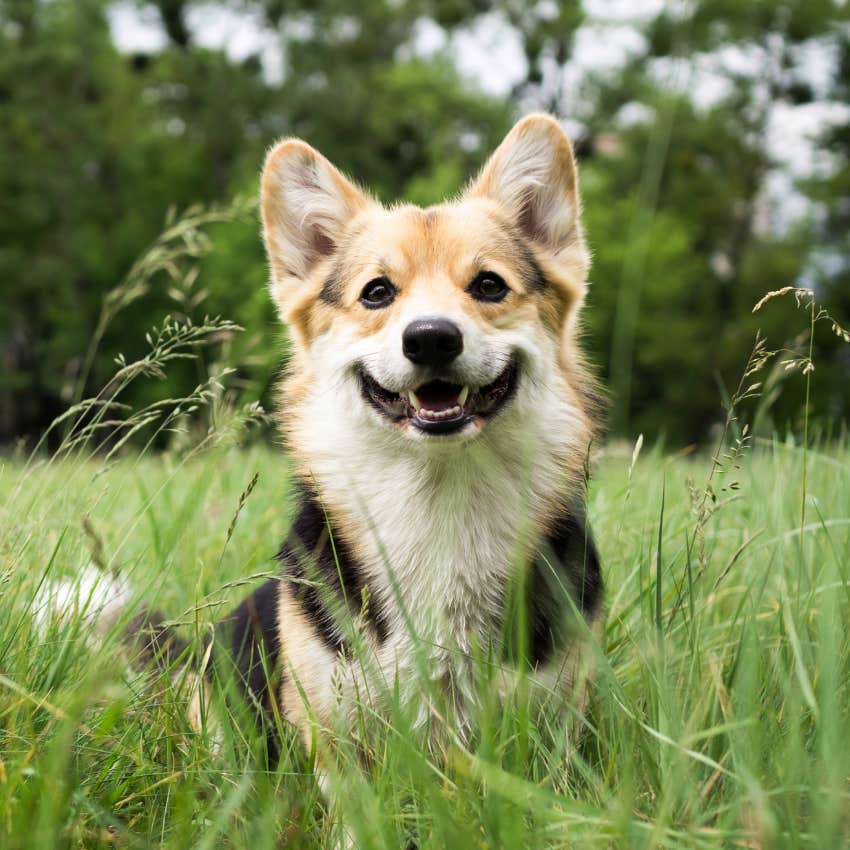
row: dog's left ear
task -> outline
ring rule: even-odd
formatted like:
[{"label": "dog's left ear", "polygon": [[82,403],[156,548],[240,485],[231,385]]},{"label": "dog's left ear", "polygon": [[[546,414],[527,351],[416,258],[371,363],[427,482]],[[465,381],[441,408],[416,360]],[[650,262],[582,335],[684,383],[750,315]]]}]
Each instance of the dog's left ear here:
[{"label": "dog's left ear", "polygon": [[579,224],[580,205],[577,183],[577,174],[571,145],[566,135],[554,118],[544,114],[534,114],[520,120],[493,154],[467,192],[467,197],[482,196],[492,198],[504,208],[526,236],[551,253],[558,254],[563,248],[572,247],[581,239]]}]

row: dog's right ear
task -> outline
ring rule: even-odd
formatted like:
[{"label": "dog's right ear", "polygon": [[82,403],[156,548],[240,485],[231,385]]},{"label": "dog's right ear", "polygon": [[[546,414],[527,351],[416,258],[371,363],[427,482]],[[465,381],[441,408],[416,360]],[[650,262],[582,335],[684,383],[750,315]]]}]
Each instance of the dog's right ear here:
[{"label": "dog's right ear", "polygon": [[287,290],[300,281],[306,281],[320,262],[334,253],[339,240],[354,217],[370,203],[369,199],[337,170],[328,160],[300,139],[286,139],[277,144],[269,153],[266,159],[261,180],[261,204],[265,243],[272,273],[272,292],[279,305],[286,299]]}]

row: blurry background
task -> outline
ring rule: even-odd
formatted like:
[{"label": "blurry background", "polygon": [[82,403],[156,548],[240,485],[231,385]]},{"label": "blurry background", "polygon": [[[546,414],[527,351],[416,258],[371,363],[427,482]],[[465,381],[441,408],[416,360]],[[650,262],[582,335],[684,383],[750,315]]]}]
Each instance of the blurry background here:
[{"label": "blurry background", "polygon": [[[595,256],[587,317],[587,345],[611,391],[613,435],[662,437],[673,447],[705,440],[722,416],[722,399],[735,386],[760,327],[772,347],[807,348],[809,317],[782,298],[752,316],[752,306],[768,291],[789,285],[811,287],[837,320],[850,317],[850,4],[837,0],[707,0],[681,3],[656,0],[585,0],[581,2],[450,0],[269,0],[118,2],[99,0],[0,0],[0,444],[34,437],[70,403],[101,388],[115,371],[115,356],[140,357],[148,347],[144,332],[168,316],[222,315],[244,326],[245,332],[127,391],[132,406],[191,392],[214,357],[235,367],[228,386],[243,400],[268,400],[286,344],[267,299],[265,265],[253,199],[265,148],[280,135],[300,135],[382,198],[431,203],[457,191],[521,113],[542,108],[560,116],[579,155],[588,236]],[[816,335],[811,411],[826,432],[845,428],[850,406],[850,351],[825,328]],[[779,369],[760,401],[759,428],[786,434],[797,430],[802,412],[801,376]],[[200,203],[183,250],[134,271],[134,263],[181,214]]]}]

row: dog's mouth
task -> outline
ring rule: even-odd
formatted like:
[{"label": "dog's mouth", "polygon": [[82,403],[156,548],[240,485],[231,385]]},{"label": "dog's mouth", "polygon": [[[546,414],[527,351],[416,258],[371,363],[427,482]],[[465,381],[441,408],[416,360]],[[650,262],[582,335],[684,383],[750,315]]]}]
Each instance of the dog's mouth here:
[{"label": "dog's mouth", "polygon": [[409,424],[423,433],[433,435],[445,435],[459,432],[476,418],[485,419],[493,416],[507,403],[516,391],[520,367],[514,357],[499,376],[489,384],[478,387],[457,384],[443,379],[430,380],[403,392],[394,392],[383,387],[362,368],[359,374],[361,390],[366,401],[379,412],[398,424]]}]

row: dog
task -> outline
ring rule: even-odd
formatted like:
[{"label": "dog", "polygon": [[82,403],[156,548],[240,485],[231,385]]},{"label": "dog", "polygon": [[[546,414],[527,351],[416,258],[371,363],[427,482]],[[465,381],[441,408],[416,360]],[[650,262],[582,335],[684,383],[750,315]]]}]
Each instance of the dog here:
[{"label": "dog", "polygon": [[[276,715],[295,727],[309,748],[323,729],[353,722],[357,702],[377,678],[417,710],[415,724],[424,728],[431,720],[422,680],[452,695],[458,729],[467,729],[476,694],[473,657],[487,651],[567,695],[574,688],[581,643],[576,617],[593,628],[602,608],[602,571],[585,512],[587,460],[600,415],[599,395],[578,343],[590,259],[581,224],[577,171],[570,143],[555,118],[537,113],[519,121],[459,198],[425,209],[405,203],[386,208],[352,183],[316,150],[297,138],[280,141],[267,155],[261,181],[261,211],[274,303],[294,349],[280,389],[280,421],[298,483],[296,517],[278,554],[280,576],[265,583],[224,619],[216,634],[213,657],[228,659],[261,722]],[[149,658],[182,658],[186,644],[147,610],[134,618],[129,629]],[[506,624],[519,601],[523,633],[513,642]]]}]

